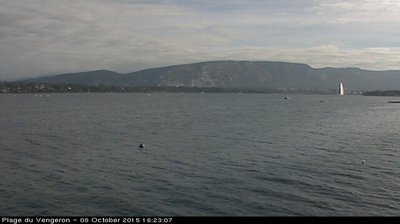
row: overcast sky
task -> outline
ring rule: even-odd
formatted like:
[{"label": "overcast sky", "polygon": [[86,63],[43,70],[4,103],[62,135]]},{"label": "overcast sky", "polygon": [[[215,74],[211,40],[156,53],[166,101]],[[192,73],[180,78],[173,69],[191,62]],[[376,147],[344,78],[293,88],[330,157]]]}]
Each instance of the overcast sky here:
[{"label": "overcast sky", "polygon": [[0,15],[0,80],[31,76],[35,76],[103,69],[126,73],[148,68],[212,60],[259,60],[282,61],[305,63],[315,67],[357,67],[376,70],[400,69],[400,0],[351,0],[347,1],[329,0],[90,0],[1,0]]}]

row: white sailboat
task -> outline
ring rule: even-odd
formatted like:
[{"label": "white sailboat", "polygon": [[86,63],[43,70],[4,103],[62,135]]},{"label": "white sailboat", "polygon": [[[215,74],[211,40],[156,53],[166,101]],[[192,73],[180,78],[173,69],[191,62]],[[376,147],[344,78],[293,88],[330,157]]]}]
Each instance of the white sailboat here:
[{"label": "white sailboat", "polygon": [[343,84],[344,83],[340,82],[339,93],[340,96],[344,96],[344,89]]}]

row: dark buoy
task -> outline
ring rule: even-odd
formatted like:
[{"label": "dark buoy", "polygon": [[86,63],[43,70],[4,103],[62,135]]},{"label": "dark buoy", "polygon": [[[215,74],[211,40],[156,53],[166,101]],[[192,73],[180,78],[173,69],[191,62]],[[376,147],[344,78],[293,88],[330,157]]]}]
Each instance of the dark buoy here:
[{"label": "dark buoy", "polygon": [[144,144],[140,144],[139,147],[141,149],[142,149],[146,146]]}]

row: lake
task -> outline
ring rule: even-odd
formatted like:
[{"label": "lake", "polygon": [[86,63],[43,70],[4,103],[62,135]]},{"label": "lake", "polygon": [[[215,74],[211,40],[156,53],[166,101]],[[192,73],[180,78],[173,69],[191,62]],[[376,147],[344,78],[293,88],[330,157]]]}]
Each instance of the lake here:
[{"label": "lake", "polygon": [[[0,94],[0,180],[0,215],[16,216],[181,216],[400,216],[400,104],[386,103],[396,98],[357,96],[312,95],[293,95],[265,94],[161,93],[72,93],[66,94],[35,95],[31,94]],[[146,145],[143,149],[138,148],[140,144]]]}]

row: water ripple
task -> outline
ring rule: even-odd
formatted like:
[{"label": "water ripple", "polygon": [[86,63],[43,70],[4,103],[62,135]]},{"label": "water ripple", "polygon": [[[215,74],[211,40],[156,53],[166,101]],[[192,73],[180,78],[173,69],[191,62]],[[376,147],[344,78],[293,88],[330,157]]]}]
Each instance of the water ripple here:
[{"label": "water ripple", "polygon": [[[0,152],[1,162],[0,187],[0,215],[155,215],[274,216],[397,215],[400,208],[398,190],[400,184],[398,158],[399,111],[392,105],[382,104],[379,98],[296,95],[290,103],[275,95],[253,94],[209,94],[159,94],[155,97],[139,94],[56,94],[45,101],[33,101],[30,95],[20,95],[18,104],[0,94],[0,102],[16,107],[0,108]],[[142,143],[146,144],[145,150],[138,150],[137,146]]]}]

